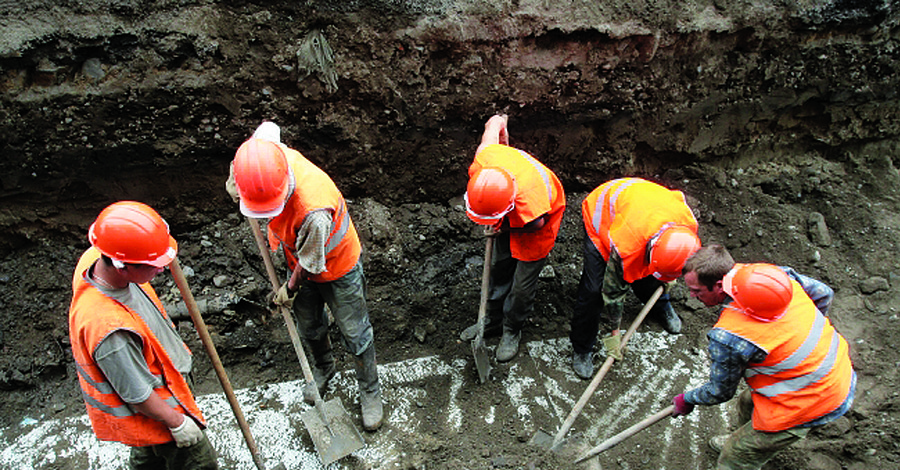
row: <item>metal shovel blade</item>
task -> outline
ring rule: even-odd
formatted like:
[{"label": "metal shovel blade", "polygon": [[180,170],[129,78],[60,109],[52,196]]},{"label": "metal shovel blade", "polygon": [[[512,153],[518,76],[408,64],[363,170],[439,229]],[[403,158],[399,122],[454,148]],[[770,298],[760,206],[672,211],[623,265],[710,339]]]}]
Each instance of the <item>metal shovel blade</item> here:
[{"label": "metal shovel blade", "polygon": [[491,367],[489,358],[483,337],[477,336],[472,342],[472,349],[476,367],[481,385],[486,382],[490,375]]},{"label": "metal shovel blade", "polygon": [[326,467],[331,463],[364,447],[365,443],[339,399],[335,398],[324,404],[325,415],[324,420],[319,410],[315,408],[301,413],[301,418],[312,439],[324,467]]}]

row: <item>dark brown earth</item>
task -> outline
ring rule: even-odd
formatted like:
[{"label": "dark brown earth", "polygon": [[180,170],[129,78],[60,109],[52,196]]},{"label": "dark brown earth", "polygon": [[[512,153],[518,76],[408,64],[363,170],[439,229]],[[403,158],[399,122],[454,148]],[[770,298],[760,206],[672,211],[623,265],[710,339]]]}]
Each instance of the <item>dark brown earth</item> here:
[{"label": "dark brown earth", "polygon": [[[684,191],[701,222],[702,241],[725,243],[738,261],[764,261],[787,265],[829,283],[837,293],[830,317],[849,342],[860,385],[852,412],[769,462],[766,470],[895,468],[900,466],[899,355],[900,243],[900,118],[900,31],[896,1],[746,2],[740,0],[675,2],[485,1],[407,2],[276,2],[158,1],[151,8],[132,1],[58,2],[0,0],[0,396],[0,425],[8,426],[37,409],[50,416],[81,415],[83,407],[68,345],[66,318],[72,268],[87,244],[85,230],[101,208],[118,199],[137,199],[153,205],[169,221],[181,247],[180,256],[234,385],[239,388],[299,378],[299,368],[282,323],[264,307],[268,285],[252,236],[222,187],[235,149],[263,119],[281,123],[283,139],[327,171],[346,195],[364,243],[369,305],[382,364],[431,355],[468,358],[472,351],[456,337],[477,312],[483,246],[477,229],[458,208],[468,165],[486,119],[496,112],[509,113],[512,144],[533,154],[560,175],[569,195],[564,227],[550,261],[556,276],[541,281],[536,308],[524,340],[566,337],[580,266],[580,199],[608,178],[638,175]],[[495,424],[471,423],[457,435],[437,432],[409,450],[408,468],[569,468],[565,458],[526,446],[513,411],[498,405]],[[705,333],[716,319],[678,284],[673,293],[685,321],[688,349],[704,350]],[[603,455],[605,468],[649,468],[637,448],[654,451],[656,433],[645,433]],[[178,327],[196,354],[198,393],[221,392],[189,320]],[[469,408],[496,405],[502,392],[495,381],[479,386],[473,376],[464,386]],[[667,462],[667,468],[713,468],[714,454],[696,457],[686,451]],[[155,282],[173,312],[179,310],[177,289],[166,275]],[[621,389],[613,372],[604,393],[613,398]],[[660,330],[651,320],[643,329]]]}]

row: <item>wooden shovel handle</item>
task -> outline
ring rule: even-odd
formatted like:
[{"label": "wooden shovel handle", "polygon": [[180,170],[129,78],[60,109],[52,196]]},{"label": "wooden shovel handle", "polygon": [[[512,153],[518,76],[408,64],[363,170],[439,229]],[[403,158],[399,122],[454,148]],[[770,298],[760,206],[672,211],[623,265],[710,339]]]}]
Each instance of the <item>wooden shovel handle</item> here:
[{"label": "wooden shovel handle", "polygon": [[249,449],[253,460],[258,470],[265,470],[261,457],[246,420],[242,412],[229,379],[218,355],[206,325],[202,317],[177,258],[168,266],[184,300],[192,320],[213,366]]},{"label": "wooden shovel handle", "polygon": [[616,445],[646,428],[665,418],[670,416],[674,410],[674,404],[645,419],[623,431],[593,448],[578,458],[574,463],[579,463],[584,461]]},{"label": "wooden shovel handle", "polygon": [[[283,307],[278,308],[286,324],[293,347],[300,363],[304,378],[306,382],[315,384],[315,380],[300,339],[298,331],[291,314],[287,308]],[[278,290],[280,286],[278,278],[269,250],[258,223],[256,219],[247,217],[247,220],[250,225],[259,250],[264,262],[267,273],[274,292]],[[318,388],[314,386],[317,401],[321,398],[318,393]]]},{"label": "wooden shovel handle", "polygon": [[[580,398],[559,430],[554,439],[553,446],[556,446],[565,436],[582,410],[612,365],[616,361],[614,357],[610,355],[598,371],[585,391]],[[624,347],[630,338],[664,291],[664,287],[660,285],[639,313],[623,337],[621,342],[620,349]]]}]

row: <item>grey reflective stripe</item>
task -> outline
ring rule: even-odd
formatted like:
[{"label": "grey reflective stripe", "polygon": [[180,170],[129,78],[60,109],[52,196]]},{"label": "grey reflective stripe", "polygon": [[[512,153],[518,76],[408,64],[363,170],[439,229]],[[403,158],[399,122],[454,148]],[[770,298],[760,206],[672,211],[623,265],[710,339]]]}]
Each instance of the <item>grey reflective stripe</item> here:
[{"label": "grey reflective stripe", "polygon": [[552,186],[550,177],[546,170],[546,168],[532,156],[525,152],[517,149],[520,154],[525,158],[525,160],[531,163],[541,176],[544,182],[547,191],[549,204],[552,204],[553,198]]},{"label": "grey reflective stripe", "polygon": [[[105,404],[95,398],[86,391],[82,390],[83,398],[87,404],[107,414],[117,417],[125,417],[137,414],[128,404],[123,403],[122,405],[113,407]],[[77,373],[95,390],[100,394],[110,395],[116,393],[111,385],[106,381],[98,382],[91,379],[80,364],[76,363]],[[159,388],[163,387],[165,383],[162,376],[154,374],[154,388]],[[178,407],[179,403],[173,395],[163,401],[174,409]]]},{"label": "grey reflective stripe", "polygon": [[769,375],[773,375],[786,370],[792,369],[797,366],[813,352],[818,344],[823,333],[826,324],[825,317],[820,312],[816,311],[816,316],[809,334],[800,347],[787,358],[780,362],[772,366],[766,367],[757,367],[748,369],[746,377],[751,377],[758,374]]},{"label": "grey reflective stripe", "polygon": [[338,225],[338,229],[331,236],[325,246],[325,253],[328,254],[338,246],[345,236],[349,229],[349,218],[345,202],[342,197],[340,207],[335,217],[335,221]]},{"label": "grey reflective stripe", "polygon": [[76,367],[78,375],[93,388],[99,393],[103,394],[107,394],[114,393],[113,389],[109,383],[105,381],[101,382],[97,382],[93,380],[90,376],[82,367],[80,363],[76,362]]},{"label": "grey reflective stripe", "polygon": [[604,213],[602,207],[598,207],[598,204],[602,203],[610,189],[615,187],[615,191],[611,197],[608,207],[607,220],[612,220],[615,215],[615,204],[621,192],[631,185],[639,181],[638,179],[632,178],[625,178],[620,181],[609,185],[602,190],[595,205],[595,211],[593,219],[593,226],[595,233],[599,233],[603,218]]},{"label": "grey reflective stripe", "polygon": [[820,380],[828,374],[833,368],[836,362],[837,352],[840,344],[838,335],[835,331],[832,335],[830,348],[826,357],[816,370],[806,375],[783,381],[764,387],[755,390],[755,392],[767,397],[772,397],[791,392],[801,390]]},{"label": "grey reflective stripe", "polygon": [[116,407],[109,406],[95,399],[83,390],[82,393],[86,404],[114,417],[125,417],[137,414],[126,404]]}]

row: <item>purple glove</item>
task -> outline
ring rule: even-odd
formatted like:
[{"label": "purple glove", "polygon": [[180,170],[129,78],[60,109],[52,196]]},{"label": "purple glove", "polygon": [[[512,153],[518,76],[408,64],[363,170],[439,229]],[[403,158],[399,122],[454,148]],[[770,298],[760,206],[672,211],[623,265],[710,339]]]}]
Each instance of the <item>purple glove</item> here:
[{"label": "purple glove", "polygon": [[673,400],[674,409],[672,413],[672,417],[676,417],[683,416],[690,414],[693,410],[695,405],[685,401],[684,395],[683,393],[674,397]]}]

